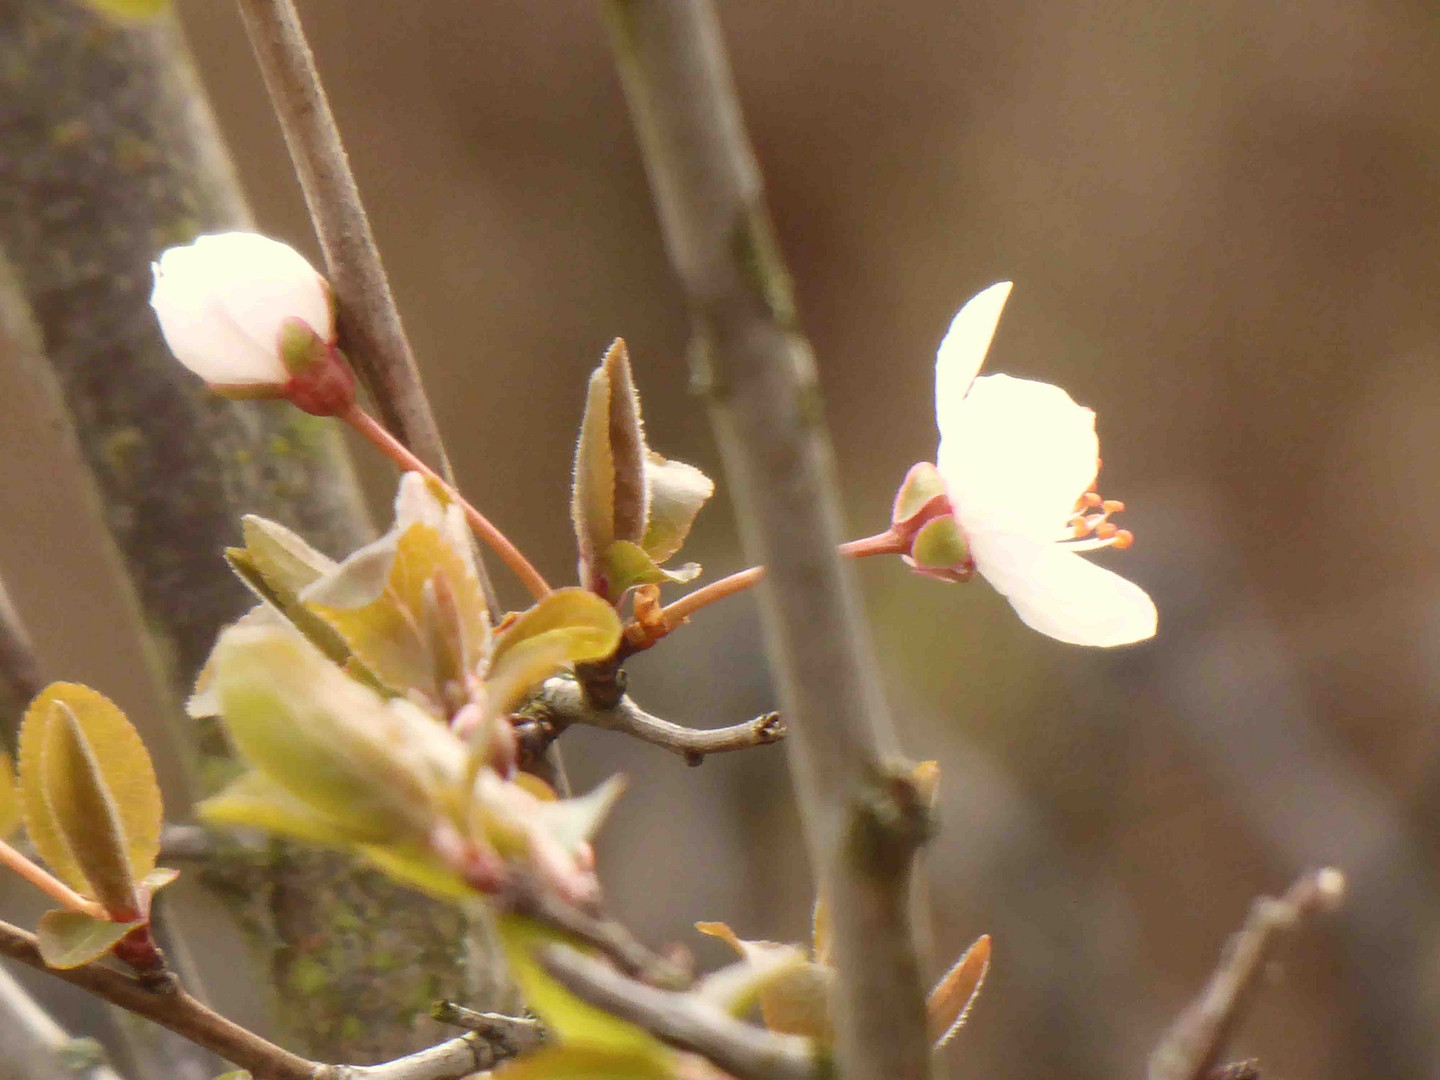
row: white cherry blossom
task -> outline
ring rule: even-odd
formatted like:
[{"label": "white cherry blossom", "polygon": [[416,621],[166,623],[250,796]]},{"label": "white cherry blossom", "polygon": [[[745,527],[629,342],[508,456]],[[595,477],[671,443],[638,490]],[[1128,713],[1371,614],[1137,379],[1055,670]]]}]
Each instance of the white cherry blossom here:
[{"label": "white cherry blossom", "polygon": [[1025,624],[1062,642],[1091,646],[1116,646],[1147,639],[1156,633],[1157,615],[1153,601],[1138,585],[1081,557],[1081,552],[1107,546],[1128,547],[1132,536],[1107,520],[1124,505],[1100,499],[1093,489],[1100,462],[1094,412],[1075,403],[1063,389],[1046,383],[1000,375],[978,376],[1012,285],[1004,281],[985,289],[962,307],[937,351],[936,410],[941,439],[936,461],[956,519],[965,536],[974,566],[1010,603]]},{"label": "white cherry blossom", "polygon": [[327,346],[335,341],[334,312],[328,283],[298,252],[283,243],[254,233],[232,232],[201,236],[190,245],[169,248],[153,266],[154,284],[150,303],[158,318],[164,338],[179,361],[214,387],[281,387],[291,379],[282,355],[281,336],[289,320],[299,319]]}]

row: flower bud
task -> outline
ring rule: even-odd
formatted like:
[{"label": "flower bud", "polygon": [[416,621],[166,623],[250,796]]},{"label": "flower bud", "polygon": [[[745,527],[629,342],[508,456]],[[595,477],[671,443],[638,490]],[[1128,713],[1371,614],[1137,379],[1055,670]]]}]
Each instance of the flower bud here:
[{"label": "flower bud", "polygon": [[301,255],[283,243],[253,233],[231,232],[199,237],[192,245],[167,249],[153,266],[155,280],[151,301],[167,344],[179,361],[218,391],[234,396],[281,396],[297,372],[287,364],[286,335],[293,353],[296,322],[310,330],[310,340],[330,349],[337,333],[329,284]]}]

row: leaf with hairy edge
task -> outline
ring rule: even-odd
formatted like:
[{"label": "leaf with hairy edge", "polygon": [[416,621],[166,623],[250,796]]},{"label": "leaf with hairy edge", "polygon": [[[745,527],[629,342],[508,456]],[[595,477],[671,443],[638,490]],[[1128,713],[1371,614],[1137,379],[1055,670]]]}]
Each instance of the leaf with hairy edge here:
[{"label": "leaf with hairy edge", "polygon": [[705,977],[695,988],[696,995],[738,1018],[743,1018],[758,1005],[763,994],[796,975],[808,963],[799,948],[780,947],[728,965]]},{"label": "leaf with hairy edge", "polygon": [[271,587],[285,594],[298,595],[304,588],[334,570],[336,562],[314,548],[299,535],[277,523],[256,515],[245,515],[242,519],[242,533],[247,551],[255,567]]},{"label": "leaf with hairy edge", "polygon": [[554,591],[521,614],[495,638],[493,652],[485,682],[490,706],[497,713],[508,712],[540,682],[572,663],[602,659],[612,654],[619,644],[623,627],[613,608],[597,595],[575,587]]},{"label": "leaf with hairy edge", "polygon": [[967,950],[930,993],[927,1005],[929,1035],[937,1049],[949,1041],[963,1025],[982,987],[989,968],[991,953],[991,942],[988,935],[982,935]]},{"label": "leaf with hairy edge", "polygon": [[629,589],[638,585],[689,582],[699,575],[701,568],[697,563],[688,563],[673,570],[667,570],[658,566],[641,546],[628,541],[616,541],[606,550],[602,562],[608,599],[617,604]]},{"label": "leaf with hairy edge", "polygon": [[666,1053],[664,1047],[645,1031],[578,998],[545,971],[536,959],[535,952],[546,945],[560,943],[590,953],[560,933],[520,916],[506,914],[496,918],[497,931],[513,976],[525,1002],[561,1044],[580,1044],[619,1053],[653,1055]]},{"label": "leaf with hairy edge", "polygon": [[42,914],[37,927],[37,946],[42,958],[49,967],[63,970],[77,967],[95,960],[109,952],[129,931],[143,924],[143,920],[116,922],[96,919],[78,912],[56,909]]},{"label": "leaf with hairy edge", "polygon": [[464,558],[429,524],[415,523],[355,552],[326,577],[304,590],[303,603],[338,631],[354,653],[384,684],[398,691],[417,690],[438,707],[447,700],[447,683],[463,684],[465,676],[484,655],[489,630],[484,597]]},{"label": "leaf with hairy edge", "polygon": [[501,1075],[507,1080],[668,1080],[687,1074],[666,1059],[670,1056],[658,1050],[638,1051],[615,1050],[591,1045],[562,1045],[544,1047],[505,1064]]},{"label": "leaf with hairy edge", "polygon": [[138,881],[155,868],[163,810],[151,760],[137,732],[119,708],[98,692],[77,684],[53,683],[32,702],[22,723],[19,739],[19,781],[27,831],[34,848],[58,876],[77,891],[88,893],[91,888],[65,829],[50,801],[47,760],[52,728],[69,723],[62,710],[69,710],[93,755],[100,778],[114,803],[126,845],[129,871]]},{"label": "leaf with hairy edge", "polygon": [[576,453],[572,494],[572,515],[583,568],[592,571],[607,548],[616,540],[639,541],[644,533],[648,512],[649,493],[645,473],[645,447],[639,400],[623,339],[615,339],[599,367],[591,375]]},{"label": "leaf with hairy edge", "polygon": [[624,776],[615,775],[609,778],[586,795],[569,799],[541,801],[532,812],[545,829],[566,852],[572,853],[582,844],[592,839],[627,786]]},{"label": "leaf with hairy edge", "polygon": [[233,627],[223,633],[213,655],[214,676],[224,724],[241,756],[321,817],[342,823],[345,828],[397,839],[414,835],[429,836],[442,792],[456,786],[464,770],[465,744],[417,706],[400,698],[387,701],[343,673],[308,644],[289,631]]},{"label": "leaf with hairy edge", "polygon": [[714,492],[714,483],[701,470],[682,462],[669,460],[650,450],[646,462],[646,478],[649,495],[649,513],[646,530],[641,545],[657,565],[663,563],[679,551],[688,535],[698,513]]},{"label": "leaf with hairy edge", "polygon": [[809,1036],[828,1043],[832,1036],[829,1005],[834,978],[833,968],[807,960],[804,951],[795,946],[762,941],[741,940],[725,923],[695,923],[696,930],[724,941],[737,951],[746,963],[762,966],[766,974],[756,989],[763,1020],[770,1030],[782,1033]]},{"label": "leaf with hairy edge", "polygon": [[198,804],[196,813],[209,824],[260,829],[327,846],[342,848],[360,843],[383,841],[391,838],[392,831],[382,823],[355,819],[340,820],[326,816],[258,772],[249,772],[242,775],[216,794]]},{"label": "leaf with hairy edge", "polygon": [[23,810],[12,761],[8,754],[0,750],[0,840],[6,838],[18,828],[23,819]]},{"label": "leaf with hairy edge", "polygon": [[111,916],[126,919],[137,916],[140,904],[129,856],[128,843],[116,799],[109,790],[94,751],[69,704],[58,700],[52,707],[53,716],[43,735],[42,758],[44,791],[53,816],[71,852],[89,884],[88,894],[98,899]]}]

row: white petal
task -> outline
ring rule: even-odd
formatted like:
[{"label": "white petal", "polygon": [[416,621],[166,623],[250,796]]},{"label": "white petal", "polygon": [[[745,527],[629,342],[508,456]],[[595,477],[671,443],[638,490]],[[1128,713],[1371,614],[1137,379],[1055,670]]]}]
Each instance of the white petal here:
[{"label": "white petal", "polygon": [[1043,543],[1019,534],[988,532],[970,536],[971,552],[978,571],[1007,599],[1025,624],[1064,643],[1107,648],[1148,639],[1156,633],[1158,615],[1153,601],[1138,585],[1054,543]]},{"label": "white petal", "polygon": [[334,339],[334,320],[327,283],[300,255],[280,242],[253,233],[226,233],[200,237],[191,245],[166,250],[154,268],[156,280],[151,300],[167,342],[179,360],[211,383],[274,384],[289,380],[277,348],[281,323],[287,318],[301,318],[327,342]]},{"label": "white petal", "polygon": [[956,410],[937,454],[937,464],[944,477],[960,523],[966,532],[999,531],[1024,532],[1038,539],[1053,539],[1060,535],[1079,498],[1093,482],[1099,465],[1093,411],[1076,404],[1062,388],[1041,382],[995,375],[978,377]]},{"label": "white petal", "polygon": [[956,315],[937,352],[936,375],[936,414],[942,440],[948,436],[953,426],[952,418],[983,364],[1012,286],[1011,282],[1000,282],[983,290],[965,304]]}]

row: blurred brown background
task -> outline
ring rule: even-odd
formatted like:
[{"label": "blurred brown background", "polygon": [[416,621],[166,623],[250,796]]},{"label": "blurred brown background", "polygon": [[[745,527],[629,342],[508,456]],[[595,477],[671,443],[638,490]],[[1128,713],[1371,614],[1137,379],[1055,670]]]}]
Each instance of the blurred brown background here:
[{"label": "blurred brown background", "polygon": [[[1440,293],[1435,286],[1440,25],[1430,4],[1355,0],[1283,5],[991,0],[874,5],[721,3],[737,78],[817,354],[854,536],[882,528],[894,486],[911,463],[933,456],[932,352],[959,303],[995,279],[1018,283],[988,367],[1058,382],[1099,413],[1106,497],[1125,499],[1136,548],[1107,562],[1148,587],[1162,611],[1157,641],[1117,653],[1075,650],[1028,632],[984,583],[945,588],[880,560],[860,568],[907,750],[941,760],[943,830],[927,859],[936,968],[982,931],[996,937],[992,978],[967,1030],[945,1052],[956,1077],[1134,1077],[1162,1026],[1196,989],[1252,897],[1323,861],[1346,869],[1354,891],[1345,913],[1290,947],[1235,1047],[1283,1078],[1440,1075],[1435,1033],[1440,994],[1440,741],[1435,722],[1440,641],[1440,371]],[[566,504],[571,445],[587,372],[616,333],[631,343],[653,446],[718,474],[717,454],[685,383],[685,315],[663,251],[595,4],[311,0],[300,5],[463,486],[555,580],[572,573]],[[580,787],[621,769],[634,781],[600,848],[618,910],[653,941],[683,939],[712,965],[724,950],[688,929],[695,919],[726,919],[745,937],[803,938],[810,891],[780,750],[761,749],[688,770],[673,757],[599,733],[573,732],[565,748]],[[0,452],[22,466],[0,480],[0,564],[51,668],[134,704],[141,693],[128,647],[106,631],[115,610],[54,448],[18,420],[0,432]],[[303,204],[232,6],[215,0],[180,0],[179,11],[262,230],[315,252]],[[699,727],[735,722],[771,706],[751,598],[716,607],[632,669],[632,689],[646,708]],[[686,550],[716,576],[741,565],[724,484]],[[361,453],[381,505],[388,473]]]}]

